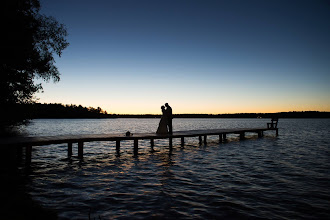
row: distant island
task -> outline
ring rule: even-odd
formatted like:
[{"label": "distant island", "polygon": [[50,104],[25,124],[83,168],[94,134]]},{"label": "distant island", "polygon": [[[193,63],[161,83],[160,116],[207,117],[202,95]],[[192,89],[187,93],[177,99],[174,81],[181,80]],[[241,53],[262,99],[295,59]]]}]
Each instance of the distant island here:
[{"label": "distant island", "polygon": [[[33,119],[42,118],[159,118],[162,116],[158,114],[109,114],[105,111],[99,107],[95,108],[91,107],[84,107],[80,105],[66,105],[55,103],[45,104],[37,103],[21,106],[31,112],[29,118]],[[290,112],[266,113],[249,113],[215,114],[173,114],[174,118],[270,118],[274,117],[283,118],[330,118],[330,112],[310,111],[294,111]]]}]

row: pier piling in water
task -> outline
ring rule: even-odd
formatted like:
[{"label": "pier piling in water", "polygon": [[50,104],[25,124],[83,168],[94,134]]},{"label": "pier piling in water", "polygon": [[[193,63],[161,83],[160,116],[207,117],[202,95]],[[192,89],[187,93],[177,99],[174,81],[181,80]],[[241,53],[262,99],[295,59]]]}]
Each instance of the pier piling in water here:
[{"label": "pier piling in water", "polygon": [[78,157],[79,159],[83,159],[83,143],[85,143],[81,141],[79,142],[78,143]]},{"label": "pier piling in water", "polygon": [[116,148],[117,154],[120,150],[120,140],[116,140]]},{"label": "pier piling in water", "polygon": [[31,162],[32,154],[32,145],[27,145],[26,148],[26,163],[28,166]]},{"label": "pier piling in water", "polygon": [[68,142],[68,158],[71,158],[72,154],[72,142]]},{"label": "pier piling in water", "polygon": [[169,147],[172,148],[173,144],[173,140],[170,136],[169,141]]},{"label": "pier piling in water", "polygon": [[151,150],[154,150],[154,139],[152,137],[150,140]]},{"label": "pier piling in water", "polygon": [[138,153],[138,139],[134,139],[134,155],[137,155]]}]

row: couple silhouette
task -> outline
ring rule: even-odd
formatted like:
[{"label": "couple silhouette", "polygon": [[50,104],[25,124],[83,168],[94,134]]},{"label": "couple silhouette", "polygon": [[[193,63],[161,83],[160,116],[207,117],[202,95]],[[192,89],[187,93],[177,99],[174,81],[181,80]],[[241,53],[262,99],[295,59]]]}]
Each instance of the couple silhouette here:
[{"label": "couple silhouette", "polygon": [[160,120],[158,128],[156,132],[158,134],[171,134],[173,133],[172,128],[172,117],[173,119],[172,113],[172,109],[167,102],[166,104],[165,102],[165,106],[161,106],[162,114],[161,120]]}]

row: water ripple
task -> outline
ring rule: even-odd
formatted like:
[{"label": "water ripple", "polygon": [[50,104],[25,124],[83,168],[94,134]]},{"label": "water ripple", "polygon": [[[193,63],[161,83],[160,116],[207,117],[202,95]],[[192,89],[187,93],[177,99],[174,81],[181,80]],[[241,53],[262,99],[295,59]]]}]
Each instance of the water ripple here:
[{"label": "water ripple", "polygon": [[[330,165],[330,120],[326,119],[309,120],[293,119],[284,119],[279,122],[281,135],[277,137],[270,133],[259,139],[252,135],[240,142],[237,136],[230,137],[227,143],[219,144],[216,137],[210,137],[207,145],[199,145],[198,138],[187,138],[185,147],[181,149],[179,140],[175,140],[173,151],[168,150],[168,140],[155,141],[155,151],[150,151],[149,141],[141,141],[138,157],[133,157],[132,142],[123,142],[120,156],[116,155],[114,142],[86,143],[84,160],[80,161],[75,157],[66,160],[66,145],[53,145],[49,147],[34,147],[31,169],[28,174],[28,186],[30,194],[44,206],[57,210],[60,219],[88,219],[89,216],[96,219],[171,219],[176,218],[187,219],[326,219],[330,214],[330,179],[329,175]],[[155,130],[159,120],[147,119],[122,119],[118,120],[104,119],[100,120],[36,120],[29,127],[30,135],[49,135],[60,134],[126,132],[128,125],[132,132],[142,131],[149,132]],[[174,126],[179,130],[190,129],[242,127],[259,127],[266,124],[267,119],[174,119]],[[74,155],[78,154],[74,145]]]}]

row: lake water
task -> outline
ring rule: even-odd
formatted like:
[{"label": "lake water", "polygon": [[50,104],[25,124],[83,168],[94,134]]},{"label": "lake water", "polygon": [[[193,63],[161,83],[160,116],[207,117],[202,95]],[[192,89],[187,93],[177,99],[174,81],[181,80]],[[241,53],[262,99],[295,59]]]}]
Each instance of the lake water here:
[{"label": "lake water", "polygon": [[[168,140],[155,140],[154,151],[150,151],[150,141],[139,141],[139,156],[133,157],[133,141],[122,141],[121,146],[121,155],[116,155],[114,142],[93,142],[84,144],[84,158],[81,162],[77,157],[67,160],[67,144],[33,147],[31,168],[28,174],[28,193],[44,206],[56,210],[60,219],[140,219],[174,219],[247,219],[327,219],[330,215],[330,119],[279,119],[279,134],[277,138],[274,131],[266,131],[264,137],[258,138],[256,134],[247,134],[247,139],[240,141],[237,135],[228,136],[228,142],[220,144],[217,136],[209,136],[207,145],[199,145],[198,138],[187,138],[185,147],[181,149],[180,140],[174,139],[174,146],[171,152],[168,147]],[[23,131],[29,136],[73,134],[113,133],[123,133],[128,130],[134,133],[156,131],[160,119],[38,119],[31,122]],[[173,119],[173,130],[208,129],[250,127],[265,127],[269,119]],[[77,156],[77,146],[73,145],[73,154]]]}]

